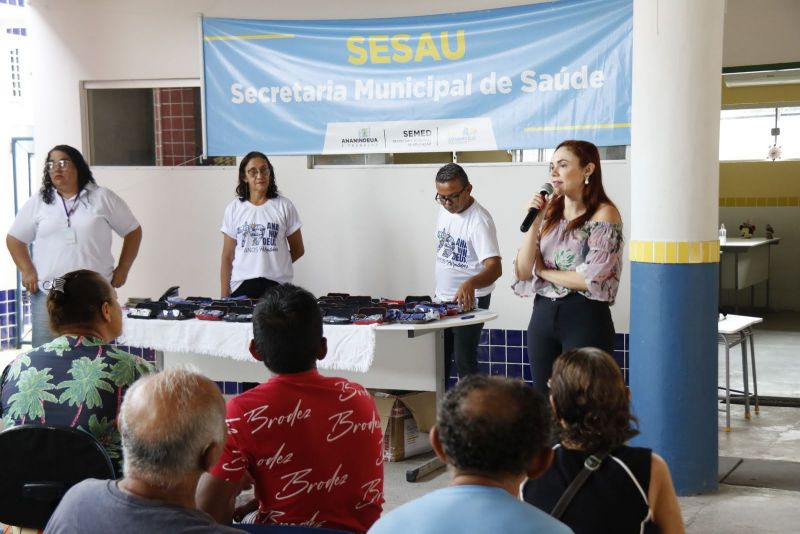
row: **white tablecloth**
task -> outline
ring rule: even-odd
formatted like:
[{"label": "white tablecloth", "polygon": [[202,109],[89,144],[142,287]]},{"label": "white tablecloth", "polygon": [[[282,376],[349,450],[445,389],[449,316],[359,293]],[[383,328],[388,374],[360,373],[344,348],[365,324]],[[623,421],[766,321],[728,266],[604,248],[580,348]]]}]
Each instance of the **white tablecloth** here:
[{"label": "white tablecloth", "polygon": [[[252,336],[252,323],[232,323],[220,321],[204,321],[193,319],[180,321],[133,319],[124,317],[123,334],[118,342],[126,345],[163,351],[205,354],[245,361],[254,361],[248,349]],[[375,325],[324,325],[324,334],[327,339],[328,351],[327,357],[317,363],[319,368],[360,372],[367,372],[372,364],[375,353]]]}]

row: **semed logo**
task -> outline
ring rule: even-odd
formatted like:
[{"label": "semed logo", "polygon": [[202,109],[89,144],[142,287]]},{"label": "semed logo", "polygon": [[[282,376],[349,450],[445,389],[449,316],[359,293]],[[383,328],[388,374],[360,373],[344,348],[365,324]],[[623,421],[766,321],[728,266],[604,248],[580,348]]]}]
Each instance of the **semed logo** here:
[{"label": "semed logo", "polygon": [[428,137],[432,136],[432,131],[429,129],[416,129],[414,130],[403,130],[403,137],[407,138],[422,137]]}]

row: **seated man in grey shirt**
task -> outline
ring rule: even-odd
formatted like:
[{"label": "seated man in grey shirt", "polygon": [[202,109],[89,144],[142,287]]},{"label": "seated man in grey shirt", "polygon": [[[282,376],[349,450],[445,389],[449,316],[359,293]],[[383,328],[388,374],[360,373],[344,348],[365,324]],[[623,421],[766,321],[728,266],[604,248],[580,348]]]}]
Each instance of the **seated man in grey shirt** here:
[{"label": "seated man in grey shirt", "polygon": [[212,533],[237,533],[241,531],[215,523],[210,516],[196,509],[194,497],[197,484],[202,473],[214,465],[222,450],[226,434],[224,401],[217,386],[202,375],[182,369],[171,369],[139,379],[128,391],[121,408],[119,421],[124,459],[124,478],[118,481],[89,479],[74,486],[67,492],[46,527],[45,533],[118,534],[152,532]]}]

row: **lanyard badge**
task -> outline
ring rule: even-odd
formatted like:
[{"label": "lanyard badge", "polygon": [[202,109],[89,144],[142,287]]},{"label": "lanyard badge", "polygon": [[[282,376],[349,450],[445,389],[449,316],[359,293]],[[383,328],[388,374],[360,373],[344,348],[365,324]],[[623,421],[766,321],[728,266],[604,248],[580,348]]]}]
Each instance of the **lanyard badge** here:
[{"label": "lanyard badge", "polygon": [[[79,189],[74,199],[73,199],[71,208],[67,210],[67,205],[65,200],[63,196],[59,193],[65,213],[67,220],[67,227],[71,229],[71,217],[75,212],[78,206],[78,202],[82,189]],[[72,232],[74,238],[74,229]],[[75,242],[74,240],[71,242]]]},{"label": "lanyard badge", "polygon": [[66,244],[77,244],[77,235],[74,228],[68,227],[63,229],[63,239]]}]

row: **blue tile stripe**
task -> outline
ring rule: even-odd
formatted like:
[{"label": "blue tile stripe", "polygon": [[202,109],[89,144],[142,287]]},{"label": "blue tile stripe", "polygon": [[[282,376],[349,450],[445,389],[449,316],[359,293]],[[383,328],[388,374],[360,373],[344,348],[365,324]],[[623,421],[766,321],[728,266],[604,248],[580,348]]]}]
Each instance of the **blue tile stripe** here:
[{"label": "blue tile stripe", "polygon": [[151,363],[156,363],[156,349],[135,347],[126,345],[121,345],[115,344],[119,349],[134,355],[142,357],[145,360]]},{"label": "blue tile stripe", "polygon": [[[524,379],[528,384],[532,383],[528,357],[527,340],[527,330],[482,329],[478,350],[478,362],[479,372],[499,376],[506,376]],[[629,355],[629,333],[616,333],[613,356],[623,372],[626,384],[628,383]],[[456,369],[453,365],[451,375],[446,383],[448,388],[455,384],[457,380]]]},{"label": "blue tile stripe", "polygon": [[[8,289],[6,290],[0,290],[0,350],[7,349],[16,348],[16,340],[17,332],[20,327],[18,320],[17,305],[15,299],[16,293],[16,289]],[[24,292],[23,295],[23,328],[30,323],[30,307]]]},{"label": "blue tile stripe", "polygon": [[[481,334],[480,343],[478,348],[479,372],[489,375],[522,378],[527,384],[532,384],[532,380],[528,358],[526,331],[514,330],[484,329]],[[628,333],[617,333],[615,340],[615,350],[613,356],[622,369],[627,385],[629,360],[628,355]],[[259,385],[258,383],[250,382],[215,381],[221,392],[226,395],[235,395]],[[141,356],[150,361],[155,361],[155,351],[151,349],[144,349],[132,347],[124,347],[130,352]],[[447,387],[451,387],[458,381],[454,368],[452,376],[448,378]],[[495,345],[492,341],[499,342]]]},{"label": "blue tile stripe", "polygon": [[235,395],[240,394],[259,385],[259,383],[253,382],[244,382],[222,381],[215,381],[215,383],[223,395]]}]

